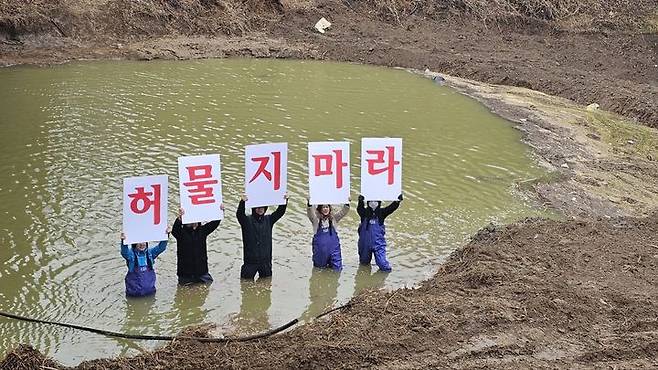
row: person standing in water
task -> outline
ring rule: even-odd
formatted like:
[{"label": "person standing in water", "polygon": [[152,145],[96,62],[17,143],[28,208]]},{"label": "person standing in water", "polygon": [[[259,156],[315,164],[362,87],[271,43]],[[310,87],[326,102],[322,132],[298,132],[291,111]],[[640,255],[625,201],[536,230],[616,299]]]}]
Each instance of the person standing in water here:
[{"label": "person standing in water", "polygon": [[[147,242],[135,243],[129,246],[124,243],[125,238],[125,234],[121,232],[121,237],[120,248],[122,257],[126,260],[128,271],[125,278],[126,295],[130,297],[141,297],[155,294],[156,290],[155,284],[156,280],[154,265],[155,260],[160,254],[166,250],[168,240],[160,241],[156,247],[149,248]],[[167,235],[171,231],[167,228]]]},{"label": "person standing in water", "polygon": [[339,211],[333,212],[331,205],[319,205],[314,208],[307,199],[307,215],[313,227],[314,234],[312,242],[313,259],[313,266],[321,268],[325,268],[329,267],[336,271],[342,270],[342,262],[341,249],[339,237],[337,232],[336,225],[348,212],[350,208],[350,204],[345,204]]},{"label": "person standing in water", "polygon": [[[221,220],[214,220],[202,225],[200,222],[185,224],[182,223],[182,217],[185,211],[181,208],[178,216],[173,225],[172,234],[177,241],[177,269],[178,283],[182,285],[189,285],[199,283],[212,283],[213,279],[208,270],[207,241],[207,237],[219,226]],[[220,207],[223,211],[225,207],[221,203]]]},{"label": "person standing in water", "polygon": [[398,200],[383,208],[381,206],[381,201],[368,201],[368,205],[366,208],[363,195],[359,196],[358,201],[357,212],[360,218],[360,224],[358,230],[359,237],[358,244],[358,248],[360,263],[364,265],[370,265],[374,253],[375,261],[381,271],[388,272],[392,270],[389,262],[386,257],[385,219],[397,209],[404,197],[400,193]]},{"label": "person standing in water", "polygon": [[257,272],[260,278],[272,276],[272,230],[274,225],[285,213],[288,201],[287,193],[284,197],[286,203],[278,206],[276,210],[270,215],[265,215],[268,207],[255,207],[251,209],[251,215],[247,216],[245,213],[245,203],[247,200],[247,196],[243,195],[237,209],[236,216],[241,226],[243,247],[243,264],[241,268],[241,279],[254,279]]}]

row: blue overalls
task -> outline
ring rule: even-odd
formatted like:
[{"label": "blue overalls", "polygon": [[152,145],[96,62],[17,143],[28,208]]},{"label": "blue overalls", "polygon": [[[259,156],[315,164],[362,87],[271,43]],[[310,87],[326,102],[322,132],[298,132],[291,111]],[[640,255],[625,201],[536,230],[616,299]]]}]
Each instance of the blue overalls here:
[{"label": "blue overalls", "polygon": [[360,263],[369,265],[371,262],[372,256],[374,253],[375,261],[381,271],[391,271],[391,267],[386,257],[385,225],[380,224],[377,216],[373,214],[373,217],[363,219],[358,229],[359,236],[358,247]]},{"label": "blue overalls", "polygon": [[312,244],[313,256],[313,263],[315,267],[323,268],[330,267],[336,271],[342,270],[342,262],[340,242],[339,237],[335,228],[329,226],[325,227],[322,226],[323,223],[321,219],[318,224],[318,228],[313,238]]},{"label": "blue overalls", "polygon": [[156,275],[153,267],[155,258],[166,249],[167,240],[160,242],[156,247],[147,249],[141,252],[135,249],[121,243],[121,254],[126,260],[128,271],[125,277],[126,295],[132,297],[138,297],[151,295],[156,292],[155,284],[156,280]]}]

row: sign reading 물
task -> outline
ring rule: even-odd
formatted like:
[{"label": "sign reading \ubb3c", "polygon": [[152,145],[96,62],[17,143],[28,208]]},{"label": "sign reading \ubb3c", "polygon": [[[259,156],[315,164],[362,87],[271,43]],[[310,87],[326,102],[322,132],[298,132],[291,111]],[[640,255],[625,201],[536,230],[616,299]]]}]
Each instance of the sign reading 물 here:
[{"label": "sign reading \ubb3c", "polygon": [[343,204],[348,203],[350,192],[350,163],[349,142],[310,142],[308,146],[309,190],[310,200],[310,204]]},{"label": "sign reading \ubb3c", "polygon": [[245,189],[248,198],[246,208],[285,204],[284,196],[287,192],[287,143],[274,143],[268,144],[249,145],[245,147]]},{"label": "sign reading \ubb3c", "polygon": [[375,200],[388,201],[397,200],[402,188],[402,138],[363,138],[361,152],[361,194],[368,200]]},{"label": "sign reading \ubb3c", "polygon": [[151,241],[158,241],[167,239],[166,231],[168,223],[167,219],[168,179],[167,175],[160,175],[156,176],[149,176],[124,178],[123,205],[123,230],[126,236],[125,244],[128,244]]},{"label": "sign reading \ubb3c", "polygon": [[221,166],[220,155],[203,155],[199,156],[178,157],[178,165],[180,192],[180,203],[185,212],[182,219],[182,223],[191,223],[223,219],[223,211],[219,208],[223,201],[222,194],[221,171]]}]

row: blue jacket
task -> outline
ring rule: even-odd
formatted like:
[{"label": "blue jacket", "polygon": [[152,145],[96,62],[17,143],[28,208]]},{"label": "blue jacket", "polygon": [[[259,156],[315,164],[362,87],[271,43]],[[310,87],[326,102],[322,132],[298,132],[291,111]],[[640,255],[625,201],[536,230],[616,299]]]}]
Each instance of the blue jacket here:
[{"label": "blue jacket", "polygon": [[132,247],[123,243],[123,241],[120,241],[121,250],[121,254],[127,262],[128,271],[134,271],[137,266],[138,261],[135,257],[135,253],[139,256],[145,256],[147,260],[151,262],[146,264],[153,266],[154,261],[160,254],[166,250],[167,245],[168,241],[164,240],[158,243],[158,245],[152,248],[148,248],[144,251],[133,251]]}]

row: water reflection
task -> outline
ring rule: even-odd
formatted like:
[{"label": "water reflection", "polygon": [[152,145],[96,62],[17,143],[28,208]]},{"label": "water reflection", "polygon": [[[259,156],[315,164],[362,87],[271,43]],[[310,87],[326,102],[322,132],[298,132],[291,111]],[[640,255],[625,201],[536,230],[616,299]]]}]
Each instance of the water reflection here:
[{"label": "water reflection", "polygon": [[271,277],[261,278],[254,281],[244,279],[240,279],[241,300],[239,315],[234,318],[234,324],[235,332],[241,335],[245,335],[263,332],[270,328],[270,320],[268,314],[272,301],[271,297],[272,285]]},{"label": "water reflection", "polygon": [[[119,332],[131,334],[161,334],[159,333],[151,333],[150,329],[157,325],[159,315],[154,311],[156,296],[147,296],[145,297],[131,297],[126,299],[125,315],[125,319]],[[119,353],[123,356],[127,356],[137,351],[142,352],[144,350],[143,346],[153,345],[153,343],[140,341],[136,341],[124,339],[116,339],[121,348]]]},{"label": "water reflection", "polygon": [[175,293],[172,312],[175,316],[175,320],[183,327],[186,326],[202,324],[206,319],[207,310],[203,308],[210,291],[210,285],[204,284],[198,284],[194,285],[178,285]]},{"label": "water reflection", "polygon": [[[360,265],[355,276],[354,289],[355,295],[360,293],[367,289],[371,289],[375,290],[383,288],[385,281],[390,274],[390,273],[380,271],[377,267],[373,267],[372,265]],[[372,273],[373,269],[376,272]]]},{"label": "water reflection", "polygon": [[304,313],[301,317],[301,321],[308,321],[329,309],[335,305],[338,292],[340,273],[330,269],[313,268],[311,274],[309,281],[309,297],[310,303]]}]

